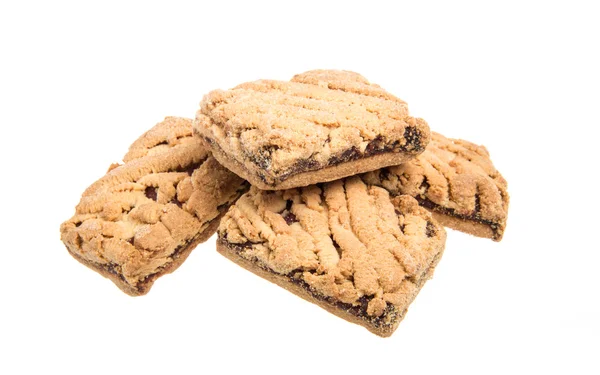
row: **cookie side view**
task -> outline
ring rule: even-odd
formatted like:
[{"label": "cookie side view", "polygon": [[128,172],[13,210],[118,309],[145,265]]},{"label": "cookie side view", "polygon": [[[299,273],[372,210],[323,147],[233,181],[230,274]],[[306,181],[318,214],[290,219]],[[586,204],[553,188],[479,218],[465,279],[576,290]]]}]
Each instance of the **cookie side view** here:
[{"label": "cookie side view", "polygon": [[393,195],[405,194],[414,197],[420,205],[428,209],[440,223],[451,228],[477,236],[501,241],[506,225],[509,201],[506,181],[493,165],[486,148],[467,141],[447,138],[433,131],[431,142],[423,153],[413,160],[400,165],[385,168],[364,174],[362,178],[371,184],[383,187]]},{"label": "cookie side view", "polygon": [[259,188],[267,190],[279,190],[329,181],[407,161],[423,151],[430,139],[429,127],[424,120],[408,116],[407,104],[356,73],[343,71],[322,70],[307,72],[296,76],[290,81],[261,80],[242,84],[230,90],[214,90],[203,98],[193,128],[220,163]]},{"label": "cookie side view", "polygon": [[61,238],[71,255],[80,262],[111,280],[126,293],[133,296],[146,294],[157,278],[176,269],[182,263],[197,244],[207,240],[216,230],[221,217],[235,200],[248,189],[247,183],[218,164],[192,134],[191,119],[168,117],[134,142],[125,158],[123,165],[113,165],[104,177],[92,184],[83,194],[74,216],[60,226]]},{"label": "cookie side view", "polygon": [[239,265],[342,318],[365,327],[375,334],[386,337],[392,334],[406,314],[408,307],[424,284],[431,276],[443,252],[446,235],[444,229],[412,197],[400,196],[391,199],[385,189],[367,185],[357,176],[333,182],[282,191],[262,191],[254,187],[234,204],[221,221],[217,246],[219,252]]}]

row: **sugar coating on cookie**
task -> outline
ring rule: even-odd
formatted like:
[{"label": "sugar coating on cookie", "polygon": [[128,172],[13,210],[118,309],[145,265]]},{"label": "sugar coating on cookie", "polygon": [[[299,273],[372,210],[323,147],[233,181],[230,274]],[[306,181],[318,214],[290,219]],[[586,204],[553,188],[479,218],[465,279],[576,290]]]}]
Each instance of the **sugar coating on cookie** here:
[{"label": "sugar coating on cookie", "polygon": [[377,85],[370,83],[359,74],[345,71],[317,70],[297,75],[289,81],[261,80],[242,84],[230,90],[215,90],[206,95],[202,101],[194,125],[195,131],[208,145],[219,162],[261,189],[283,189],[332,180],[403,162],[422,152],[429,141],[429,128],[424,120],[409,116],[406,103],[390,94]]},{"label": "sugar coating on cookie", "polygon": [[509,201],[506,181],[495,168],[486,148],[467,141],[447,138],[432,131],[432,139],[424,152],[411,161],[398,165],[366,173],[361,177],[368,183],[384,187],[393,195],[405,194],[414,197],[424,207],[430,210],[441,224],[478,236],[490,238],[496,241],[501,241],[506,225]]},{"label": "sugar coating on cookie", "polygon": [[247,183],[237,176],[218,164],[202,144],[192,134],[191,119],[168,117],[144,134],[133,144],[125,157],[123,165],[113,164],[105,176],[90,186],[83,194],[73,217],[61,225],[61,238],[69,251],[76,259],[109,278],[129,295],[144,295],[157,277],[178,267],[197,243],[204,241],[215,232],[219,219],[233,202],[247,189]]},{"label": "sugar coating on cookie", "polygon": [[237,263],[343,318],[366,327],[377,335],[388,336],[395,330],[410,304],[426,280],[430,277],[443,251],[446,237],[444,229],[410,196],[400,196],[390,199],[389,193],[384,189],[366,184],[357,176],[328,183],[281,191],[263,191],[253,187],[234,204],[220,222],[218,250]]}]

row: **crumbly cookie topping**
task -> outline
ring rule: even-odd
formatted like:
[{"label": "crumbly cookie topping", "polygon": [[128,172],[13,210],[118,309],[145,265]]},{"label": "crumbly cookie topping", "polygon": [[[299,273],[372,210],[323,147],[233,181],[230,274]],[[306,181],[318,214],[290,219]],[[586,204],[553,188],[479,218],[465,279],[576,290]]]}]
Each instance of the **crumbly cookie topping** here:
[{"label": "crumbly cookie topping", "polygon": [[322,168],[344,158],[344,153],[369,154],[369,147],[387,147],[386,151],[397,152],[420,153],[429,140],[429,129],[425,121],[408,116],[408,110],[405,102],[395,97],[358,74],[352,72],[319,70],[307,72],[296,76],[290,82],[267,80],[261,80],[242,84],[231,90],[215,90],[204,97],[197,115],[195,126],[201,136],[213,142],[228,155],[250,170],[268,170],[272,176],[286,174],[300,163],[313,169]]}]

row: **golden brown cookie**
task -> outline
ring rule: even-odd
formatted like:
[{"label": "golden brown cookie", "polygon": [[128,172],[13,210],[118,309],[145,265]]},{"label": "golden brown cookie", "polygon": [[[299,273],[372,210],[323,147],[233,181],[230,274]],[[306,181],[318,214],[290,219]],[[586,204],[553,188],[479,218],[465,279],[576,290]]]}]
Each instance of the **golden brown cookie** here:
[{"label": "golden brown cookie", "polygon": [[61,225],[61,238],[71,255],[82,263],[113,281],[124,292],[131,295],[142,295],[148,292],[154,281],[164,274],[172,272],[182,263],[197,244],[206,240],[215,232],[221,217],[229,207],[249,187],[245,181],[218,164],[197,138],[192,135],[191,119],[168,117],[144,134],[133,144],[125,157],[123,165],[113,164],[105,176],[93,184],[84,192],[73,217]]},{"label": "golden brown cookie", "polygon": [[297,75],[290,81],[261,80],[242,84],[231,90],[214,90],[203,98],[194,123],[194,130],[205,142],[219,162],[258,188],[269,190],[279,190],[328,181],[408,161],[423,151],[430,138],[429,128],[424,120],[408,116],[407,104],[356,73],[344,71],[316,70]]},{"label": "golden brown cookie", "polygon": [[404,317],[409,306],[427,279],[431,277],[444,249],[446,235],[443,227],[410,196],[398,196],[392,199],[385,189],[365,184],[358,176],[332,182],[290,190],[266,191],[253,187],[234,204],[221,221],[217,248],[219,252],[241,266],[344,319],[363,326],[379,336],[390,336]]},{"label": "golden brown cookie", "polygon": [[435,218],[444,225],[476,236],[490,238],[496,241],[501,241],[506,225],[509,201],[506,181],[493,165],[486,148],[464,140],[450,139],[436,133],[432,133],[432,139],[425,151],[415,159],[397,166],[390,167],[364,174],[363,179],[369,183],[386,188],[393,195],[405,194],[416,198],[420,205],[430,210]]}]

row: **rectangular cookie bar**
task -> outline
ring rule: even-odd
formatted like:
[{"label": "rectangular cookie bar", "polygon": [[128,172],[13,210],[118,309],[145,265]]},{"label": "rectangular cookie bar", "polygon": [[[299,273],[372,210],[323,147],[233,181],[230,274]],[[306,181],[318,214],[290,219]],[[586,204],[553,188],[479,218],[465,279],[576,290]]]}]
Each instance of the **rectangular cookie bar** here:
[{"label": "rectangular cookie bar", "polygon": [[342,318],[365,327],[375,334],[386,337],[393,333],[405,315],[409,306],[424,284],[431,276],[443,252],[446,236],[444,229],[410,196],[398,196],[392,199],[385,189],[365,184],[358,176],[328,183],[281,191],[264,191],[253,187],[235,203],[221,221],[217,246],[219,252],[239,265]]},{"label": "rectangular cookie bar", "polygon": [[435,219],[445,226],[477,236],[501,241],[506,225],[509,201],[506,181],[493,165],[486,148],[463,140],[447,138],[432,131],[432,139],[424,152],[411,161],[398,165],[366,173],[362,177],[368,183],[383,187],[393,195],[405,194],[414,197],[420,205],[431,211]]},{"label": "rectangular cookie bar", "polygon": [[74,216],[60,226],[61,238],[71,255],[80,262],[111,280],[126,293],[133,296],[147,293],[156,279],[164,274],[172,272],[182,263],[197,244],[206,240],[216,231],[221,217],[235,200],[249,188],[246,182],[217,163],[192,133],[191,120],[182,118],[168,117],[134,142],[125,158],[123,165],[112,165],[107,174],[88,188],[83,194]]},{"label": "rectangular cookie bar", "polygon": [[216,90],[203,97],[193,128],[205,142],[220,163],[260,189],[279,190],[329,181],[405,162],[423,151],[430,138],[429,128],[424,120],[408,116],[407,104],[356,73],[344,71],[316,70],[297,75],[290,81],[261,80],[242,84],[228,91]]}]

